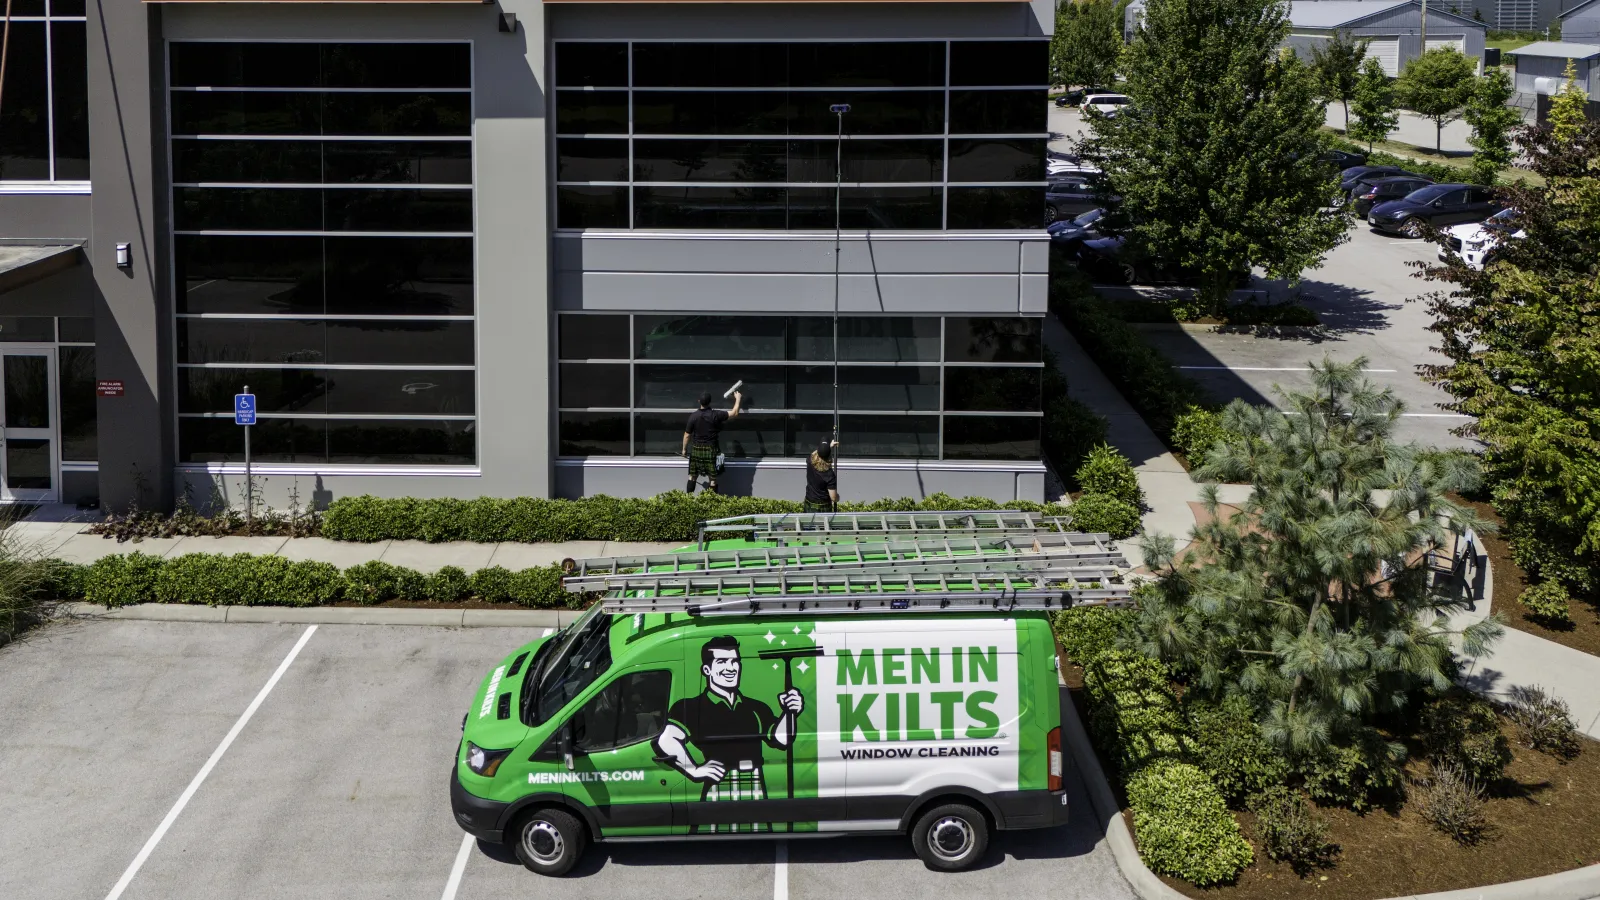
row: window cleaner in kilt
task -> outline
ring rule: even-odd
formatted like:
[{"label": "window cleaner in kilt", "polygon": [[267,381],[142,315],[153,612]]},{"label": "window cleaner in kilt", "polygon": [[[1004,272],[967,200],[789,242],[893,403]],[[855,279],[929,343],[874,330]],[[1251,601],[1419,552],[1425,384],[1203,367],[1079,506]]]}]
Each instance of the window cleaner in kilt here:
[{"label": "window cleaner in kilt", "polygon": [[707,476],[707,491],[717,492],[719,445],[720,433],[726,421],[741,415],[742,393],[733,391],[734,405],[730,411],[711,409],[713,394],[707,390],[699,396],[699,408],[690,414],[685,425],[681,453],[690,460],[686,492],[693,495],[701,475]]},{"label": "window cleaner in kilt", "polygon": [[839,499],[835,456],[839,441],[823,438],[807,459],[806,474],[806,484],[803,511],[807,513],[836,513]]},{"label": "window cleaner in kilt", "polygon": [[[657,754],[687,777],[703,784],[702,801],[763,800],[767,798],[763,774],[763,744],[783,751],[792,746],[804,700],[798,689],[790,688],[777,695],[781,713],[776,715],[765,702],[747,697],[739,691],[741,664],[737,637],[726,635],[707,640],[701,649],[702,671],[706,679],[706,689],[699,695],[681,698],[669,708],[667,724],[656,740]],[[770,822],[697,826],[697,831],[707,833],[770,832]],[[696,765],[686,745],[692,743],[705,762]]]}]

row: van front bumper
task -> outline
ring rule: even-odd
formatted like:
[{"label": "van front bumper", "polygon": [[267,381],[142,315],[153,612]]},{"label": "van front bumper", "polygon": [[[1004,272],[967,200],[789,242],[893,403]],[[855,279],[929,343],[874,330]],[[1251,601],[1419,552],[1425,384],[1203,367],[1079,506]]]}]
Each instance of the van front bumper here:
[{"label": "van front bumper", "polygon": [[478,797],[468,792],[460,782],[456,767],[452,764],[450,780],[450,792],[452,812],[457,823],[467,833],[481,840],[493,843],[501,843],[504,839],[502,820],[510,804]]}]

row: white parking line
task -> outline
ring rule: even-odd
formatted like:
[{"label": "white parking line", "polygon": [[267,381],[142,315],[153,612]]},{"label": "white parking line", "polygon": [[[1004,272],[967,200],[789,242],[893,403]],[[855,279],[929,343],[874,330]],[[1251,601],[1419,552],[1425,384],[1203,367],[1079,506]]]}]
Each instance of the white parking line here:
[{"label": "white parking line", "polygon": [[106,900],[117,900],[122,894],[179,815],[218,762],[259,708],[319,626],[313,624],[309,626],[183,792],[107,896]]},{"label": "white parking line", "polygon": [[1436,413],[1402,413],[1401,417],[1428,418],[1464,418],[1462,419],[1472,418],[1472,416],[1464,414]]},{"label": "white parking line", "polygon": [[786,841],[781,840],[776,843],[776,855],[774,875],[774,900],[788,900],[788,847]]},{"label": "white parking line", "polygon": [[474,842],[473,835],[467,834],[463,836],[463,840],[455,860],[442,896],[441,900],[455,900]]},{"label": "white parking line", "polygon": [[[1290,372],[1311,371],[1310,367],[1252,367],[1230,366],[1178,366],[1177,368],[1184,370],[1231,371],[1266,372]],[[1395,373],[1399,370],[1391,369],[1377,369],[1367,368],[1360,371],[1367,373]]]}]

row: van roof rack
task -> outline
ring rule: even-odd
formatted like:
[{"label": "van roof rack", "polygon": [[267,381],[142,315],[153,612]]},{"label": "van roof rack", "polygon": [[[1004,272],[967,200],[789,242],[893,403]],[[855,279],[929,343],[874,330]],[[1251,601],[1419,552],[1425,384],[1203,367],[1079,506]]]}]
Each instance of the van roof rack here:
[{"label": "van roof rack", "polygon": [[910,537],[933,535],[997,536],[1010,534],[1031,536],[1042,531],[1073,532],[1071,518],[1011,510],[956,510],[952,511],[759,514],[708,520],[699,524],[698,542],[701,549],[718,536],[748,534],[756,541],[774,541],[780,544],[803,543],[857,542],[884,539],[891,536]]},{"label": "van roof rack", "polygon": [[625,577],[635,582],[645,579],[703,575],[726,576],[783,572],[798,574],[845,570],[944,573],[995,571],[1029,571],[1052,572],[1077,579],[1107,580],[1129,565],[1109,536],[1066,532],[1040,532],[1019,536],[1011,533],[973,538],[938,535],[891,537],[877,541],[705,550],[562,561],[568,591],[605,591],[614,580]]},{"label": "van roof rack", "polygon": [[1036,610],[1059,610],[1079,605],[1128,606],[1130,586],[1122,582],[1075,581],[1053,574],[1030,572],[972,573],[870,573],[857,571],[814,574],[782,573],[735,576],[688,576],[612,579],[607,595],[600,601],[607,612],[617,614],[682,613],[693,615],[775,615],[904,612],[1010,612]]}]

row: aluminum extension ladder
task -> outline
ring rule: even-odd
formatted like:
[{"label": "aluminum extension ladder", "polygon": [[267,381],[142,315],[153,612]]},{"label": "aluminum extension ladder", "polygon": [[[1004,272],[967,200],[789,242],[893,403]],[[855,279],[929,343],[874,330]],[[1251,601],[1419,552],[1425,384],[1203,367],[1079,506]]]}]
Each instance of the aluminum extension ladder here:
[{"label": "aluminum extension ladder", "polygon": [[959,511],[762,514],[708,520],[699,526],[699,545],[701,549],[718,536],[750,535],[753,540],[789,543],[859,542],[885,539],[889,537],[948,536],[1000,536],[1031,537],[1042,531],[1065,533],[1074,531],[1070,518],[1007,510],[963,510]]}]

